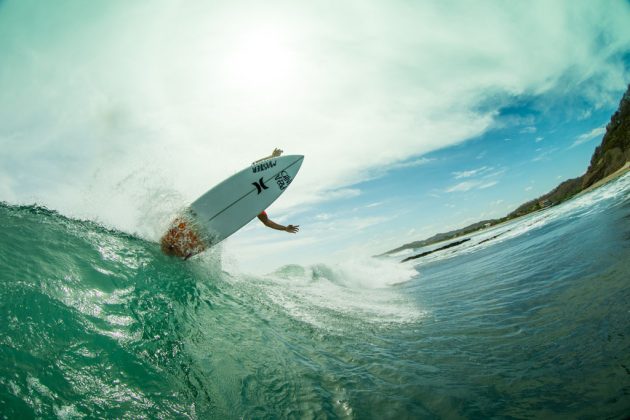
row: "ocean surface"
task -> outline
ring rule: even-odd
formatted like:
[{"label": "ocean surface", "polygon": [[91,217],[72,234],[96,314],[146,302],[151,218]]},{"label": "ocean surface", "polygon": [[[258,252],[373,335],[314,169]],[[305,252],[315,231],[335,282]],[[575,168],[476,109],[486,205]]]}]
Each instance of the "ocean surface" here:
[{"label": "ocean surface", "polygon": [[74,220],[42,207],[0,204],[0,418],[58,417],[159,418],[372,418],[376,419],[435,418],[624,418],[630,415],[630,174],[561,205],[474,235],[464,244],[402,264],[397,261],[430,248],[381,259],[361,258],[341,264],[287,265],[268,275],[256,276],[231,271],[219,248],[186,262],[162,255],[157,244],[86,221]]}]

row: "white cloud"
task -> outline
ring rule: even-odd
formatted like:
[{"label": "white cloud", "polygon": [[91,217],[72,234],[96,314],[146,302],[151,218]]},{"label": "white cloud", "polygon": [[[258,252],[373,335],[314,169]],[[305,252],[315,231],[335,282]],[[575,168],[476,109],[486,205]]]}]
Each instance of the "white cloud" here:
[{"label": "white cloud", "polygon": [[322,221],[328,220],[332,217],[331,216],[329,213],[322,213],[315,215],[315,219],[318,220],[324,220]]},{"label": "white cloud", "polygon": [[492,167],[491,167],[484,166],[479,168],[471,170],[464,171],[458,172],[453,172],[454,177],[455,179],[468,178],[481,174],[493,169]]},{"label": "white cloud", "polygon": [[534,126],[529,126],[522,128],[520,131],[520,133],[525,134],[531,134],[536,132],[537,130],[538,129]]},{"label": "white cloud", "polygon": [[466,181],[459,183],[451,187],[446,190],[447,193],[458,192],[465,192],[470,190],[474,188],[480,184],[477,182],[469,181]]},{"label": "white cloud", "polygon": [[[465,181],[458,183],[446,189],[445,192],[449,193],[460,192],[464,192],[476,189],[482,190],[492,187],[498,184],[497,178],[501,177],[507,170],[507,168],[502,168],[496,169],[493,167],[484,166],[482,167],[470,170],[453,172],[454,179],[467,179]],[[476,177],[478,179],[472,179]]]},{"label": "white cloud", "polygon": [[[427,162],[418,156],[480,135],[491,126],[500,104],[479,112],[479,101],[499,94],[541,94],[553,90],[560,83],[569,91],[587,79],[594,87],[589,94],[598,99],[624,86],[624,72],[617,58],[630,42],[630,6],[625,2],[598,3],[563,1],[484,3],[471,7],[440,2],[394,3],[342,3],[331,9],[316,2],[272,2],[258,7],[242,2],[171,2],[166,0],[132,6],[115,3],[85,5],[99,9],[87,22],[61,7],[24,2],[5,2],[0,17],[3,71],[0,75],[0,146],[7,152],[0,157],[0,178],[12,178],[2,189],[2,199],[25,201],[31,198],[65,213],[95,218],[132,232],[148,223],[147,209],[164,213],[190,201],[216,183],[279,145],[288,153],[306,154],[304,165],[291,189],[273,207],[277,210],[359,195],[353,184],[388,172],[383,169]],[[455,185],[450,191],[489,187],[489,181]],[[36,6],[46,22],[19,20]]]},{"label": "white cloud", "polygon": [[590,109],[583,110],[579,116],[578,117],[579,120],[585,120],[591,117],[592,113],[592,109],[588,108]]},{"label": "white cloud", "polygon": [[393,170],[421,166],[431,162],[435,160],[436,159],[425,158],[427,157],[421,157],[423,158],[415,159],[410,161],[392,164],[386,169],[391,170]]},{"label": "white cloud", "polygon": [[494,180],[494,181],[483,182],[476,188],[481,189],[486,189],[494,186],[498,184],[498,181]]},{"label": "white cloud", "polygon": [[551,155],[560,149],[557,148],[540,148],[535,150],[538,154],[531,160],[534,162],[542,161],[545,160],[549,160]]},{"label": "white cloud", "polygon": [[341,188],[343,189],[332,190],[325,192],[325,196],[320,199],[322,201],[327,200],[331,200],[346,199],[356,197],[361,195],[361,190],[354,188]]},{"label": "white cloud", "polygon": [[425,165],[431,162],[435,161],[435,159],[420,157],[422,158],[417,158],[376,167],[372,168],[365,172],[362,179],[359,181],[363,182],[382,177],[393,171],[401,169],[415,168],[416,167]]},{"label": "white cloud", "polygon": [[579,145],[600,137],[606,132],[605,126],[601,126],[593,129],[586,133],[579,135],[574,142],[569,148],[572,148]]},{"label": "white cloud", "polygon": [[[486,178],[484,179],[498,177],[506,173],[507,172],[507,168],[505,167],[501,167],[503,168],[500,168],[491,172],[485,173],[482,176],[482,178]],[[494,169],[492,168],[488,169],[490,170]]]},{"label": "white cloud", "polygon": [[499,182],[495,180],[493,181],[471,180],[473,181],[465,181],[455,185],[451,187],[446,190],[447,193],[460,192],[464,192],[469,191],[473,189],[486,189],[496,185]]}]

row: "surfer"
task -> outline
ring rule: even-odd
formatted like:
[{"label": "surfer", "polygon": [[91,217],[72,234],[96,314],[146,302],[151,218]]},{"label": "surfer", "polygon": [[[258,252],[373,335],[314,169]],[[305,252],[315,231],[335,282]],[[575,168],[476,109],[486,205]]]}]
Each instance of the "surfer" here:
[{"label": "surfer", "polygon": [[[197,233],[202,231],[202,229],[196,229],[191,219],[183,215],[176,218],[171,224],[168,231],[162,237],[160,241],[161,249],[166,255],[177,256],[185,260],[207,249],[208,245],[201,234]],[[285,231],[289,233],[297,233],[299,230],[299,225],[290,225],[285,226],[275,222],[270,219],[264,210],[256,217],[266,226],[275,230]],[[283,152],[281,149],[275,148],[271,155],[258,160],[252,164],[255,164],[261,161],[280,156]]]}]

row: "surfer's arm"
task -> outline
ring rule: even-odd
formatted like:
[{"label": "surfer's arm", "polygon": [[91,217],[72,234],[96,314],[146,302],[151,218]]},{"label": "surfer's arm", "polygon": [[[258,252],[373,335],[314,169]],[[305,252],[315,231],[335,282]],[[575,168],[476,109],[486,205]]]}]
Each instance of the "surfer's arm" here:
[{"label": "surfer's arm", "polygon": [[284,226],[277,223],[269,219],[269,217],[265,214],[259,214],[258,218],[264,225],[268,227],[276,230],[285,231],[291,233],[295,233],[299,231],[299,225],[292,225]]},{"label": "surfer's arm", "polygon": [[283,150],[276,148],[275,148],[271,155],[257,160],[252,163],[255,164],[261,161],[276,157],[280,156],[283,152]]}]

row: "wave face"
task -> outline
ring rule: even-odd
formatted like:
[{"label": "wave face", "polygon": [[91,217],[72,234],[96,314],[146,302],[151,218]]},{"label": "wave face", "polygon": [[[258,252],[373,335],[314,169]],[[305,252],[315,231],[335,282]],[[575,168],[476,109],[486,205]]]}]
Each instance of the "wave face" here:
[{"label": "wave face", "polygon": [[203,258],[185,262],[161,255],[158,245],[90,222],[70,219],[43,208],[0,205],[0,412],[8,418],[48,417],[219,418],[276,418],[577,417],[621,417],[630,411],[630,325],[627,306],[630,301],[630,176],[558,206],[475,235],[465,244],[404,264],[391,260],[359,259],[339,265],[285,266],[266,276],[244,275],[224,268],[220,249],[207,253]]}]

